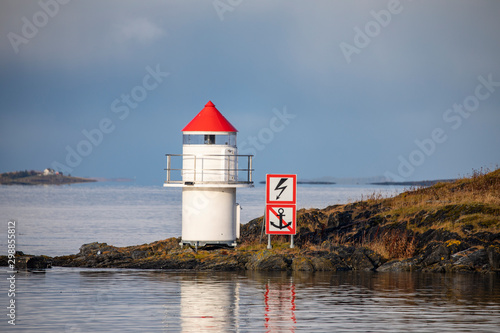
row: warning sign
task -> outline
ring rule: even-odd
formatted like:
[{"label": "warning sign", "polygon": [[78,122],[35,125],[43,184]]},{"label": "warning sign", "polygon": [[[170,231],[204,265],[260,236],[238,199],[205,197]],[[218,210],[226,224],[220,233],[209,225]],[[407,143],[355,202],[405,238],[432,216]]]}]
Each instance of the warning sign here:
[{"label": "warning sign", "polygon": [[293,205],[266,205],[266,234],[273,234],[296,235],[296,205],[292,204]]},{"label": "warning sign", "polygon": [[266,178],[266,204],[296,204],[296,175],[272,175],[268,174]]},{"label": "warning sign", "polygon": [[292,174],[268,174],[266,177],[266,234],[296,235],[296,230],[296,175]]}]

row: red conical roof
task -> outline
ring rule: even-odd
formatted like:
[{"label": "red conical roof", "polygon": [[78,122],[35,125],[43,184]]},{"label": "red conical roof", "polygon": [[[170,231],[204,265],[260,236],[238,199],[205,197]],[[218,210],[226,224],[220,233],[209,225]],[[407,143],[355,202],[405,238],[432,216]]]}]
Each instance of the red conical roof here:
[{"label": "red conical roof", "polygon": [[217,109],[213,103],[210,100],[201,111],[186,125],[182,131],[185,132],[193,131],[196,132],[237,132],[237,130]]}]

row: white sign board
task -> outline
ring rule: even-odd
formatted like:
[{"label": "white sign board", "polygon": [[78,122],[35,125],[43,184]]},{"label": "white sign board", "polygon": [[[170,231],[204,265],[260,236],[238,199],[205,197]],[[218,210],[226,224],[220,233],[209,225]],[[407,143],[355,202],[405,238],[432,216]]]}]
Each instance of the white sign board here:
[{"label": "white sign board", "polygon": [[266,177],[266,204],[296,204],[296,175],[270,175],[269,173]]},{"label": "white sign board", "polygon": [[296,205],[292,204],[293,205],[266,205],[266,234],[296,235]]},{"label": "white sign board", "polygon": [[296,235],[296,230],[296,175],[292,174],[268,174],[266,177],[266,234],[271,235],[269,234]]}]

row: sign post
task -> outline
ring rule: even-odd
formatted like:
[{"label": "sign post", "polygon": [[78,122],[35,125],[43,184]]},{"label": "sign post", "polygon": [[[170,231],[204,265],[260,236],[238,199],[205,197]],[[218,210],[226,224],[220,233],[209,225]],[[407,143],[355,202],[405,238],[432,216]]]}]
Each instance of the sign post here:
[{"label": "sign post", "polygon": [[266,177],[266,211],[265,215],[266,227],[266,233],[268,236],[268,249],[271,249],[270,235],[274,234],[281,235],[291,235],[290,247],[294,248],[293,237],[296,233],[296,175],[292,174],[268,174]]}]

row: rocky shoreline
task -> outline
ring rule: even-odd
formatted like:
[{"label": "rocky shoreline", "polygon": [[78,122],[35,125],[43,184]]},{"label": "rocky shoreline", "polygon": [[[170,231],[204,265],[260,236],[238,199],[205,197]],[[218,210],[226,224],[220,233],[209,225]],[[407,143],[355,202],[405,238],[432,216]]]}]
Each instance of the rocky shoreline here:
[{"label": "rocky shoreline", "polygon": [[[295,248],[289,248],[288,238],[284,236],[273,236],[273,249],[268,250],[261,234],[263,218],[259,217],[242,226],[241,233],[241,242],[237,248],[200,249],[196,251],[188,247],[179,247],[180,238],[171,238],[148,244],[118,248],[101,242],[82,245],[78,254],[54,257],[19,255],[18,268],[38,269],[51,266],[109,268],[216,270],[301,271],[399,271],[500,273],[500,169],[494,172],[456,181],[452,183],[440,183],[430,187],[412,190],[391,198],[380,198],[374,195],[366,200],[344,205],[335,205],[320,209],[302,209],[297,212],[298,233],[295,237]],[[0,265],[7,259],[0,257]]]},{"label": "rocky shoreline", "polygon": [[[181,249],[178,244],[180,238],[173,238],[145,245],[119,248],[102,243],[92,243],[83,245],[78,254],[56,257],[19,255],[17,269],[41,269],[53,266],[99,268],[133,268],[137,269],[202,270],[235,271],[239,270],[272,271],[360,271],[396,272],[400,271],[445,272],[469,272],[500,273],[500,247],[492,245],[486,247],[459,244],[455,241],[440,241],[441,235],[435,234],[434,239],[416,256],[406,259],[387,260],[369,248],[343,245],[327,247],[323,246],[317,249],[286,248],[287,243],[280,244],[274,249],[216,249],[195,251],[187,247]],[[499,240],[500,235],[487,235]]]}]

